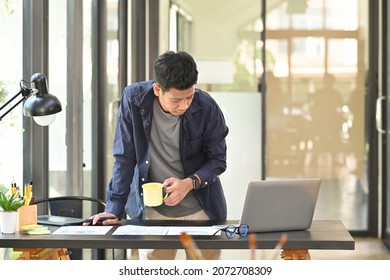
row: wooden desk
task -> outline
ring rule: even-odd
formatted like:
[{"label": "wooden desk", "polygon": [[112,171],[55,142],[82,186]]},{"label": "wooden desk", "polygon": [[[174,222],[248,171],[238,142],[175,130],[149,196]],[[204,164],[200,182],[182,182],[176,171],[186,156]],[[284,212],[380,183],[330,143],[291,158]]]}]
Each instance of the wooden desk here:
[{"label": "wooden desk", "polygon": [[[14,234],[0,234],[0,248],[87,248],[110,249],[147,249],[151,248],[164,249],[184,249],[178,236],[134,236],[112,235],[117,226],[115,226],[105,235],[51,235],[33,236],[23,235],[18,232]],[[283,247],[284,253],[299,253],[308,254],[308,250],[312,249],[333,250],[354,250],[356,243],[341,221],[335,220],[315,220],[309,230],[305,231],[293,231],[287,232],[287,241]],[[224,233],[219,236],[192,236],[199,248],[204,249],[248,249],[248,237],[236,237],[232,239],[228,239]],[[183,221],[143,221],[123,220],[121,224],[148,225],[163,225],[182,226],[209,225],[222,224],[217,222]],[[269,233],[257,233],[257,249],[274,249],[280,238],[283,232],[273,232]],[[223,224],[236,224],[238,221],[224,221]],[[303,259],[309,255],[298,256],[296,257]]]}]

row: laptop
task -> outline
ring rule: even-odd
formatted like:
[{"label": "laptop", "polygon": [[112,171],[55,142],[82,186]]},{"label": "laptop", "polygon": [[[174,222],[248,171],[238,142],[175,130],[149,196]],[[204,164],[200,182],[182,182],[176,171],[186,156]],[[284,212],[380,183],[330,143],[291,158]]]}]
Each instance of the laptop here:
[{"label": "laptop", "polygon": [[288,179],[276,180],[254,181],[249,183],[243,208],[240,224],[248,224],[250,232],[269,232],[282,231],[305,230],[311,227],[312,220],[320,188],[321,180],[317,178],[312,178],[308,179]]},{"label": "laptop", "polygon": [[37,217],[37,223],[40,224],[44,225],[61,226],[80,225],[82,225],[85,220],[85,219],[69,217],[58,216],[52,215],[41,215]]}]

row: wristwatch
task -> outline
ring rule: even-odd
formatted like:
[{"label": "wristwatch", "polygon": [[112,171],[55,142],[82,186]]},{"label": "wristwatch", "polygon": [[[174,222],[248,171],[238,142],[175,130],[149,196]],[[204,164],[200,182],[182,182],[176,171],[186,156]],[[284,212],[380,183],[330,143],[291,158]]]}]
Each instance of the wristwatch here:
[{"label": "wristwatch", "polygon": [[194,175],[191,175],[187,177],[190,178],[193,180],[193,190],[195,190],[199,188],[200,187],[200,183],[198,177]]}]

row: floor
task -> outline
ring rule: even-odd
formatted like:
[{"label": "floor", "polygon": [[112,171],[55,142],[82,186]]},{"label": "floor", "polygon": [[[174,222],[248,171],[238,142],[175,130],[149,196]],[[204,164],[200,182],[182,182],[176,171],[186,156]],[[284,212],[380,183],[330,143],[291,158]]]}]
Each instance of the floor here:
[{"label": "floor", "polygon": [[325,260],[336,260],[340,259],[353,260],[390,260],[390,251],[384,244],[381,240],[374,238],[355,238],[355,250],[351,251],[344,250],[332,251],[327,252],[322,250],[312,250],[311,255],[312,259]]}]

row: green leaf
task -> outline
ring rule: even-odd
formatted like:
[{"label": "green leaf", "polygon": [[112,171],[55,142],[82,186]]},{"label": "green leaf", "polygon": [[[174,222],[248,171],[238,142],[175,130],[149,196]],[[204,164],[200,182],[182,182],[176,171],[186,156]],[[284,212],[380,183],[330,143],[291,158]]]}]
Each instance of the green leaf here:
[{"label": "green leaf", "polygon": [[19,196],[19,192],[16,192],[10,196],[5,194],[4,192],[0,192],[0,206],[3,210],[4,211],[17,211],[20,207],[24,205],[24,200],[23,198]]},{"label": "green leaf", "polygon": [[0,183],[0,192],[5,193],[9,190],[4,186],[4,185]]}]

